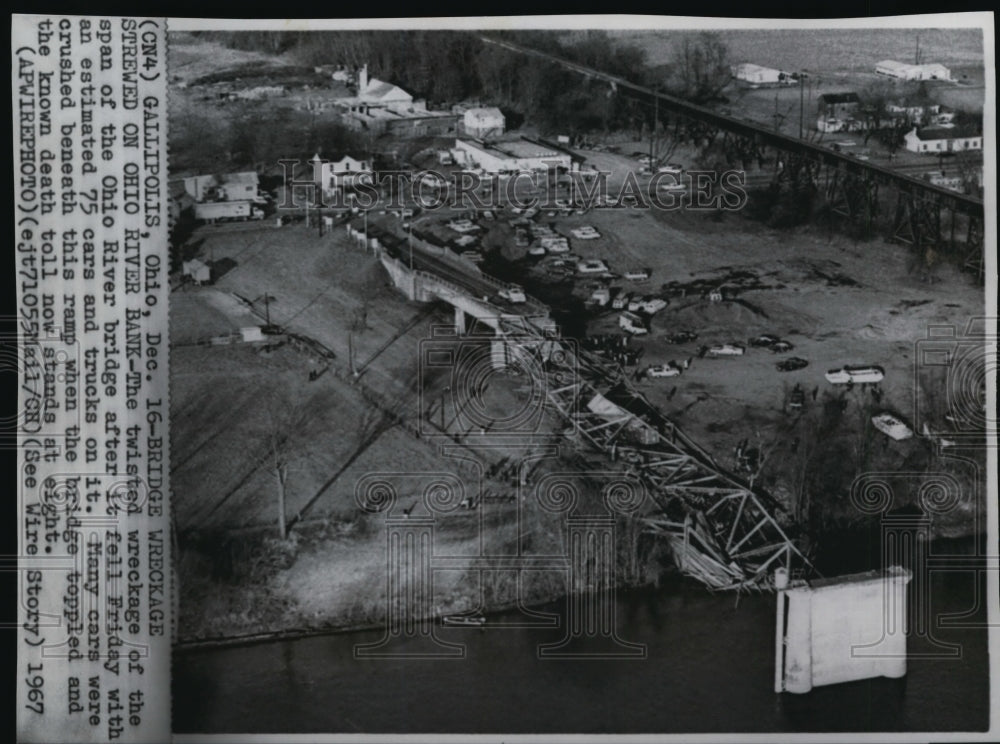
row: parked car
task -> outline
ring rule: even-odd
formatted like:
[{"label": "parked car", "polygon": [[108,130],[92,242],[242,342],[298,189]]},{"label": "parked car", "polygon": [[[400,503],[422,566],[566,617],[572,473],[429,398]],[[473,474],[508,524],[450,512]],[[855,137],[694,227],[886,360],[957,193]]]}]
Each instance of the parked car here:
[{"label": "parked car", "polygon": [[526,302],[526,297],[523,291],[523,289],[516,285],[512,285],[501,289],[498,294],[502,298],[511,303],[522,303]]},{"label": "parked car", "polygon": [[794,345],[787,341],[779,340],[770,346],[770,350],[774,353],[786,353],[794,349]]},{"label": "parked car", "polygon": [[762,334],[749,339],[749,346],[757,348],[769,348],[774,344],[780,341],[779,337],[771,334]]},{"label": "parked car", "polygon": [[644,373],[647,377],[655,378],[680,376],[681,372],[681,369],[671,364],[663,364],[659,365],[654,365],[647,367]]},{"label": "parked car", "polygon": [[671,344],[680,344],[695,341],[698,337],[696,333],[684,330],[665,335],[665,341]]},{"label": "parked car", "polygon": [[571,234],[576,238],[582,240],[588,240],[597,239],[601,237],[599,232],[591,226],[586,225],[572,229]]},{"label": "parked car", "polygon": [[577,271],[582,274],[589,274],[606,273],[609,271],[608,267],[604,261],[599,259],[591,259],[582,261],[577,264]]},{"label": "parked car", "polygon": [[619,324],[620,328],[633,335],[644,335],[648,334],[649,330],[642,318],[630,312],[622,312],[619,318]]},{"label": "parked car", "polygon": [[637,281],[641,281],[649,279],[651,275],[651,270],[647,268],[638,268],[636,269],[630,269],[625,271],[623,275],[625,279]]},{"label": "parked car", "polygon": [[648,314],[652,315],[658,312],[668,306],[668,301],[657,297],[645,297],[639,307],[639,309]]},{"label": "parked car", "polygon": [[745,347],[738,344],[721,344],[710,346],[707,351],[708,355],[715,357],[720,356],[739,356],[745,354]]},{"label": "parked car", "polygon": [[844,367],[830,370],[825,374],[826,379],[832,384],[871,384],[880,382],[884,377],[884,371],[881,367],[875,366],[845,365]]},{"label": "parked car", "polygon": [[457,232],[464,233],[479,231],[481,228],[470,220],[466,219],[459,220],[454,220],[446,224],[448,227]]},{"label": "parked car", "polygon": [[789,357],[789,358],[779,361],[776,365],[777,370],[784,372],[799,370],[808,366],[808,361],[798,357]]},{"label": "parked car", "polygon": [[546,247],[537,244],[530,247],[528,251],[529,255],[540,257],[546,255]]},{"label": "parked car", "polygon": [[905,423],[895,416],[887,412],[883,412],[871,418],[874,427],[888,436],[898,441],[907,439],[913,437],[913,431]]}]

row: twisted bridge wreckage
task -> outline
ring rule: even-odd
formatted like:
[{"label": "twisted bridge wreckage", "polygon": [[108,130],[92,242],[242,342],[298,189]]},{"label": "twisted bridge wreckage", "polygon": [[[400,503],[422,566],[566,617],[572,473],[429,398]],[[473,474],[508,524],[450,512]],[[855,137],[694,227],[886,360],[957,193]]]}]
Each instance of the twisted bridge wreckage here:
[{"label": "twisted bridge wreckage", "polygon": [[964,256],[963,267],[983,280],[985,274],[984,209],[983,201],[882,166],[846,155],[823,145],[770,130],[758,124],[721,113],[607,73],[490,35],[480,35],[481,41],[517,54],[541,59],[592,79],[608,83],[612,90],[656,107],[659,123],[680,142],[695,142],[704,147],[719,144],[730,166],[746,168],[751,162],[762,166],[770,153],[774,153],[774,182],[807,184],[825,197],[831,212],[873,236],[884,225],[884,238],[912,246],[915,253],[922,254],[929,250]]},{"label": "twisted bridge wreckage", "polygon": [[656,508],[642,517],[647,530],[668,540],[678,569],[711,588],[721,590],[773,590],[773,571],[780,566],[796,576],[811,572],[813,566],[775,516],[783,510],[779,503],[761,490],[755,489],[721,467],[714,458],[632,388],[621,366],[535,328],[528,318],[521,323],[505,321],[495,333],[513,352],[512,362],[528,369],[543,369],[546,402],[567,423],[562,435],[612,461],[623,463],[625,475],[639,479]]},{"label": "twisted bridge wreckage", "polygon": [[[730,473],[632,387],[622,367],[560,336],[544,305],[531,297],[517,310],[497,306],[483,296],[482,282],[498,283],[482,273],[468,278],[473,290],[425,269],[409,268],[404,256],[406,241],[377,229],[379,238],[356,236],[374,244],[375,251],[397,287],[417,300],[441,299],[456,308],[456,332],[494,344],[493,367],[515,367],[533,376],[533,383],[544,392],[544,403],[565,423],[558,437],[594,454],[584,459],[589,470],[606,473],[614,462],[624,477],[640,482],[653,507],[640,516],[647,530],[667,540],[679,570],[715,590],[772,590],[774,570],[781,567],[797,578],[814,569],[778,518],[784,509],[775,499]],[[459,312],[474,314],[475,321],[469,328]]]}]

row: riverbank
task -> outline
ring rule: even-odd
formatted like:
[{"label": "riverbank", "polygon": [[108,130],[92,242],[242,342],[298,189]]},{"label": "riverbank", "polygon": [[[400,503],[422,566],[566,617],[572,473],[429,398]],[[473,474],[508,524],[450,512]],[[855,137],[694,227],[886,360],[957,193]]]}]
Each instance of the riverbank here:
[{"label": "riverbank", "polygon": [[[821,688],[802,696],[774,694],[774,596],[714,594],[687,580],[669,580],[658,590],[619,591],[615,609],[615,633],[621,641],[645,646],[646,658],[546,659],[537,654],[539,644],[557,644],[566,634],[566,627],[513,627],[520,613],[500,613],[486,629],[436,627],[438,640],[465,646],[465,656],[448,663],[438,659],[402,658],[358,659],[355,648],[381,640],[381,628],[222,648],[189,648],[175,655],[173,702],[175,731],[185,733],[471,733],[660,733],[806,731],[976,731],[988,725],[989,698],[987,642],[983,604],[960,625],[932,626],[932,637],[912,632],[907,678],[900,680],[876,679]],[[975,605],[975,575],[936,572],[917,576],[909,596],[930,596],[932,617],[963,613]],[[934,554],[967,553],[973,548],[934,544]],[[946,658],[935,642],[960,645],[962,656]],[[533,609],[558,615],[566,612],[562,601]]]}]

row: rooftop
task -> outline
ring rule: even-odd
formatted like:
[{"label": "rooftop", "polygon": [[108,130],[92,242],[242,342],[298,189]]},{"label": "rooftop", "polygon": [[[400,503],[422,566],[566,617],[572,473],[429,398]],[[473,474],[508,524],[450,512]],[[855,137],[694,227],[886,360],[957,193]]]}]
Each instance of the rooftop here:
[{"label": "rooftop", "polygon": [[922,140],[932,140],[955,139],[977,137],[982,137],[981,133],[973,127],[967,126],[965,127],[928,127],[916,129],[916,136]]},{"label": "rooftop", "polygon": [[737,70],[744,72],[759,72],[780,71],[776,68],[773,68],[760,65],[753,63],[741,63],[733,66],[734,71]]},{"label": "rooftop", "polygon": [[841,93],[828,93],[819,95],[819,100],[827,104],[854,103],[859,103],[860,99],[857,93],[853,92],[845,92]]}]

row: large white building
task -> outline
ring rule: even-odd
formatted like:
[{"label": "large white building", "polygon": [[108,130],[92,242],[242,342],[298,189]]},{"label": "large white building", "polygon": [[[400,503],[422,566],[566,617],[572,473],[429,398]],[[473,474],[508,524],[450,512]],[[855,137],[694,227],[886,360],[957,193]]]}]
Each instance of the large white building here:
[{"label": "large white building", "polygon": [[258,174],[254,171],[233,173],[194,176],[183,179],[185,192],[196,202],[254,200],[258,198],[259,181]]},{"label": "large white building", "polygon": [[366,65],[364,65],[359,74],[356,99],[365,103],[381,105],[407,105],[413,103],[413,96],[396,85],[373,78],[369,79]]},{"label": "large white building", "polygon": [[931,154],[938,154],[946,152],[954,152],[982,150],[983,146],[983,138],[981,133],[957,127],[937,127],[915,128],[904,136],[905,146],[907,150],[918,153]]},{"label": "large white building", "polygon": [[576,161],[569,151],[547,143],[523,138],[516,140],[488,143],[467,139],[457,139],[453,152],[459,164],[469,168],[477,168],[489,173],[536,171],[544,171],[550,168],[572,170]]},{"label": "large white building", "polygon": [[949,69],[939,63],[919,64],[909,64],[893,60],[883,60],[876,64],[875,69],[876,74],[904,80],[951,80],[951,74]]},{"label": "large white building", "polygon": [[798,78],[791,73],[750,63],[735,64],[731,69],[732,76],[738,81],[752,87],[786,85],[794,85],[799,83]]}]

